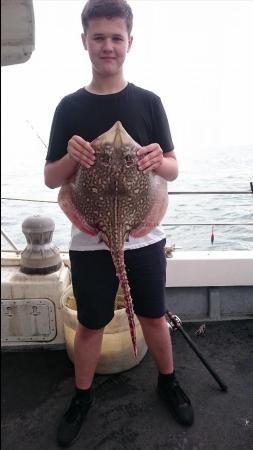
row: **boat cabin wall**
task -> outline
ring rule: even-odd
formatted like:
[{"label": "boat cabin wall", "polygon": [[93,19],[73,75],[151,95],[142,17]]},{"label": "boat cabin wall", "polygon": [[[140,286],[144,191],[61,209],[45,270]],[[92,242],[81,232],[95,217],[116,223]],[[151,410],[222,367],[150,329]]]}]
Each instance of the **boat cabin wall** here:
[{"label": "boat cabin wall", "polygon": [[[199,322],[245,319],[253,318],[253,251],[242,252],[174,252],[172,258],[167,258],[166,304],[169,311],[179,316],[182,321]],[[65,347],[65,342],[63,328],[63,318],[60,299],[71,283],[68,255],[62,255],[63,264],[59,271],[46,275],[27,275],[20,271],[20,257],[10,252],[2,254],[1,306],[2,312],[2,348],[7,350],[14,349],[49,347],[54,348]]]}]

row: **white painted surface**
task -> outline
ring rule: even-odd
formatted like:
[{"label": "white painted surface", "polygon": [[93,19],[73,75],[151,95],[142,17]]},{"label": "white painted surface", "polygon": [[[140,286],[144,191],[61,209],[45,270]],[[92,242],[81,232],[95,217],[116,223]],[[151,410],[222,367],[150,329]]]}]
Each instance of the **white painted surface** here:
[{"label": "white painted surface", "polygon": [[[205,252],[206,251],[192,252],[175,251],[172,258],[167,258],[167,287],[182,287],[245,286],[253,286],[253,251]],[[57,333],[53,341],[43,342],[43,346],[49,346],[57,344],[64,344],[63,320],[60,299],[70,283],[69,259],[67,253],[61,255],[64,263],[59,271],[46,275],[28,275],[20,272],[20,256],[12,252],[1,253],[1,271],[2,275],[1,286],[1,299],[7,315],[13,313],[9,307],[13,306],[13,300],[17,301],[17,306],[21,306],[27,300],[34,301],[42,299],[48,299],[54,304],[55,312],[55,322]],[[35,346],[39,344],[28,339],[26,332],[23,340],[21,335],[17,333],[18,341],[14,342],[13,333],[4,333],[2,347],[10,347],[14,345],[18,347]],[[238,307],[242,308],[243,314],[250,310],[251,299],[246,298],[245,307],[240,304],[244,302],[232,300],[233,318]],[[191,315],[196,315],[195,301],[190,307]],[[210,314],[210,308],[214,308],[216,304],[213,300],[208,306]],[[206,304],[210,299],[203,297],[202,301]],[[27,327],[32,319],[27,316]],[[212,314],[213,318],[218,319]],[[19,323],[18,319],[15,324]]]},{"label": "white painted surface", "polygon": [[[173,287],[230,286],[249,286],[253,285],[253,251],[190,251],[186,252],[182,251],[175,251],[172,258],[167,258],[167,268],[166,287]],[[1,264],[6,268],[2,273],[3,280],[7,276],[8,271],[7,267],[20,264],[20,257],[13,252],[2,252],[1,257]],[[69,262],[68,253],[61,254],[64,264],[69,267]]]},{"label": "white painted surface", "polygon": [[205,251],[193,251],[185,252],[173,252],[173,257],[167,259],[167,266],[166,287],[173,287],[228,286],[249,286],[253,285],[253,251],[215,251],[211,252]]},{"label": "white painted surface", "polygon": [[34,49],[34,33],[35,35],[34,26],[34,19],[33,4],[32,0],[1,0],[1,65],[5,66],[8,65],[23,63],[29,59]]},{"label": "white painted surface", "polygon": [[[16,301],[16,310],[21,311],[24,317],[24,312],[21,305],[38,301],[38,305],[41,299],[51,301],[54,307],[56,334],[55,338],[51,341],[43,342],[44,345],[59,344],[64,344],[65,340],[63,331],[62,312],[60,303],[60,299],[62,294],[70,283],[70,273],[68,268],[64,265],[56,272],[46,275],[29,275],[21,272],[17,261],[18,259],[14,254],[12,263],[16,260],[16,265],[3,265],[4,260],[2,258],[2,264],[1,273],[2,277],[1,282],[1,296],[2,304],[7,310],[8,304],[13,307],[13,301]],[[3,338],[2,345],[6,347],[13,345],[13,333],[12,330],[9,337],[6,333],[1,337]],[[21,334],[16,333],[19,338],[15,343],[16,346],[31,345],[30,339],[27,339],[27,333],[24,334],[24,340],[22,341]],[[27,308],[27,328],[31,320],[29,310]],[[48,314],[47,319],[49,323],[51,319]],[[7,261],[11,262],[10,255]],[[19,322],[18,317],[15,323]],[[50,322],[48,326],[50,329]],[[10,337],[10,339],[5,339]]]},{"label": "white painted surface", "polygon": [[1,340],[7,344],[23,342],[49,342],[55,339],[57,331],[56,332],[56,327],[55,304],[50,300],[45,298],[40,299],[19,300],[7,300],[1,299]]}]

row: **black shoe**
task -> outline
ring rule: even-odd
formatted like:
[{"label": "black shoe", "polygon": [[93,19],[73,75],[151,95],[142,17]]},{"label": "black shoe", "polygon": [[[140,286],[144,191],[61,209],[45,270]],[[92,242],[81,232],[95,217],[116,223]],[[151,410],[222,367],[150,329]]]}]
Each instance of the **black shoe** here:
[{"label": "black shoe", "polygon": [[93,401],[93,393],[90,401],[81,400],[75,396],[72,400],[69,408],[64,415],[61,420],[58,428],[57,437],[58,444],[62,447],[70,447],[77,439],[80,433],[82,426],[84,420]]},{"label": "black shoe", "polygon": [[174,376],[173,381],[162,381],[158,378],[157,390],[162,399],[165,401],[168,408],[174,417],[179,423],[183,425],[188,426],[192,425],[194,419],[194,415],[192,406],[190,400],[180,386],[178,382]]}]

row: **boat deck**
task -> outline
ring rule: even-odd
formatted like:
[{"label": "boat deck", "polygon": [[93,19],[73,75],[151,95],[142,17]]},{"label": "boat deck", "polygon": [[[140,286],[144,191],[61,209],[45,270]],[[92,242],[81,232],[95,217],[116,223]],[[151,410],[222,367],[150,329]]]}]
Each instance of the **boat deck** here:
[{"label": "boat deck", "polygon": [[[184,428],[174,421],[157,395],[155,390],[157,373],[154,363],[148,353],[137,367],[119,375],[95,375],[96,401],[89,414],[79,439],[71,448],[82,450],[231,450],[247,450],[253,447],[253,320],[208,322],[204,336],[196,336],[195,332],[201,324],[187,323],[184,327],[212,367],[228,386],[228,392],[223,392],[185,340],[179,330],[172,334],[175,365],[178,379],[190,397],[195,411],[195,424],[189,428]],[[52,450],[58,448],[55,438],[58,420],[68,405],[73,392],[74,373],[73,366],[64,350],[35,350],[19,352],[2,352],[2,450]]]}]

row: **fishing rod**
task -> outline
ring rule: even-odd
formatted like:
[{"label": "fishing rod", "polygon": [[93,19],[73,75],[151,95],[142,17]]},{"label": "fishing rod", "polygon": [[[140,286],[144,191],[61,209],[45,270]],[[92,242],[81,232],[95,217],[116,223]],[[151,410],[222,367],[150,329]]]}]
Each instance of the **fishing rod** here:
[{"label": "fishing rod", "polygon": [[46,149],[48,149],[48,146],[47,145],[43,139],[40,135],[38,131],[37,131],[32,123],[27,119],[26,120],[27,124],[28,124],[35,134],[36,136]]},{"label": "fishing rod", "polygon": [[167,315],[169,320],[168,323],[169,328],[173,331],[178,330],[179,330],[186,340],[190,346],[197,355],[209,372],[213,377],[219,385],[222,390],[226,392],[228,388],[225,383],[221,380],[217,373],[211,367],[199,350],[186,331],[183,329],[182,322],[179,317],[175,315],[168,311],[166,311],[166,315]]}]

